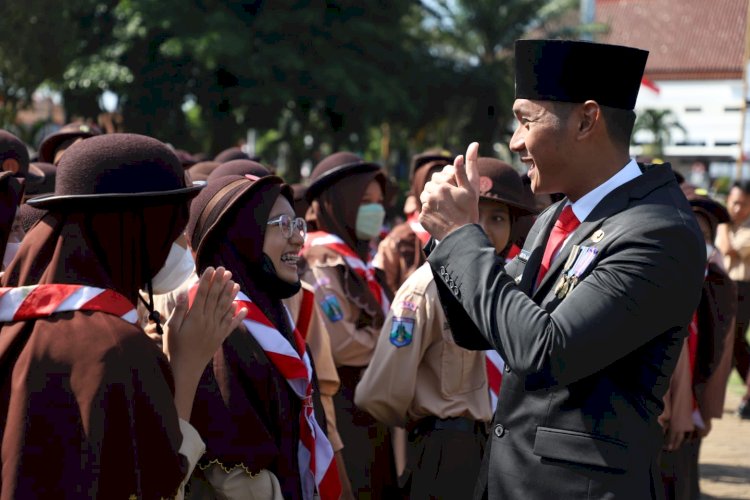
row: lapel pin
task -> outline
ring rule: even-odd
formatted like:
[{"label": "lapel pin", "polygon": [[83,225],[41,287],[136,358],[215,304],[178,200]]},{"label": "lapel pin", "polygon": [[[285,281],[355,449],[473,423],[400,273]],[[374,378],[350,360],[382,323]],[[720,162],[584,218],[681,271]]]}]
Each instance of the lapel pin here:
[{"label": "lapel pin", "polygon": [[592,242],[597,243],[601,241],[604,237],[605,234],[602,229],[598,230],[592,235],[591,240]]}]

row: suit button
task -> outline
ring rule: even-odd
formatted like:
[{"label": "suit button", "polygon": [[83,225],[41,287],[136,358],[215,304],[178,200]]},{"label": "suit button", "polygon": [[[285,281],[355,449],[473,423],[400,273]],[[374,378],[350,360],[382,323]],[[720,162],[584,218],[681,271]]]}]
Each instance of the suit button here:
[{"label": "suit button", "polygon": [[447,274],[446,269],[444,266],[441,266],[439,271],[442,276],[445,276]]},{"label": "suit button", "polygon": [[506,432],[506,431],[505,427],[501,424],[497,424],[494,428],[494,433],[496,437],[501,438]]}]

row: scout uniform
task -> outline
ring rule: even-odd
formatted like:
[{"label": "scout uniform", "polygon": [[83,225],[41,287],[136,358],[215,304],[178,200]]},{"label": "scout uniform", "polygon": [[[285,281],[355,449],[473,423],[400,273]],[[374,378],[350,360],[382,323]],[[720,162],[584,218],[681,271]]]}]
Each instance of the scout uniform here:
[{"label": "scout uniform", "polygon": [[389,292],[380,273],[366,260],[370,242],[354,237],[358,207],[366,188],[374,179],[384,187],[385,179],[378,165],[365,162],[352,153],[338,152],[322,160],[314,169],[306,196],[311,205],[318,231],[308,234],[302,253],[306,267],[301,279],[313,287],[317,305],[321,310],[325,329],[329,335],[331,352],[340,382],[340,391],[333,397],[336,428],[341,439],[344,462],[354,495],[363,498],[388,498],[394,491],[396,480],[388,429],[354,404],[354,390],[364,369],[369,363],[389,305]]}]

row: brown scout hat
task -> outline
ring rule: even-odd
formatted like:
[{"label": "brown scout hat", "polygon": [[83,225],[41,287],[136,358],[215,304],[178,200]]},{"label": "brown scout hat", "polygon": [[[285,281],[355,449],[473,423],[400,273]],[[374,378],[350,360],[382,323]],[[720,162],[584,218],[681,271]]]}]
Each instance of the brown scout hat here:
[{"label": "brown scout hat", "polygon": [[54,160],[55,152],[59,145],[67,140],[78,137],[87,138],[103,134],[98,127],[80,122],[74,122],[65,125],[55,132],[45,137],[40,146],[38,156],[39,161],[53,164]]},{"label": "brown scout hat", "polygon": [[210,175],[210,174],[221,164],[215,161],[203,161],[195,164],[188,170],[188,174],[193,181],[207,181],[207,179]]},{"label": "brown scout hat", "polygon": [[17,137],[13,134],[0,128],[0,166],[6,159],[13,159],[17,161],[19,165],[19,171],[12,177],[21,178],[25,178],[25,186],[41,184],[44,180],[44,173],[37,168],[30,167],[30,163],[28,151],[25,144]]},{"label": "brown scout hat", "polygon": [[156,205],[186,201],[195,196],[202,186],[186,185],[185,174],[181,164],[170,148],[156,139],[142,135],[119,133],[95,136],[72,145],[57,165],[57,176],[54,193],[30,199],[26,202],[38,208],[54,210],[79,210],[83,208],[101,208],[105,206],[125,207],[129,206]]},{"label": "brown scout hat", "polygon": [[254,161],[241,159],[239,160],[233,160],[221,164],[212,171],[208,176],[206,180],[209,183],[220,177],[231,175],[237,175],[241,176],[250,175],[256,177],[264,177],[271,174],[270,170],[261,164]]},{"label": "brown scout hat", "polygon": [[730,216],[726,208],[718,202],[706,195],[702,194],[701,195],[700,191],[686,195],[693,211],[699,213],[704,214],[707,218],[711,226],[712,231],[715,232],[718,224],[730,222]]},{"label": "brown scout hat", "polygon": [[477,164],[480,176],[479,184],[480,188],[480,198],[505,203],[518,216],[538,213],[520,176],[510,165],[498,159],[486,157],[477,158]]},{"label": "brown scout hat", "polygon": [[[349,152],[337,152],[326,157],[315,166],[310,177],[310,183],[305,196],[310,204],[323,190],[343,177],[350,173],[356,173],[373,172],[381,170],[381,166],[376,163],[365,161],[356,154]],[[382,180],[385,182],[385,175]]]},{"label": "brown scout hat", "polygon": [[220,152],[213,160],[219,163],[225,163],[230,161],[243,159],[246,160],[251,160],[250,156],[238,147],[231,147]]},{"label": "brown scout hat", "polygon": [[432,163],[440,163],[446,165],[453,163],[453,157],[450,152],[444,149],[438,149],[436,148],[427,150],[412,157],[410,172],[410,178],[413,178],[416,171],[422,167]]},{"label": "brown scout hat", "polygon": [[33,169],[40,172],[43,176],[43,182],[32,184],[27,183],[25,191],[25,196],[29,197],[54,192],[55,181],[57,172],[57,168],[53,164],[41,162],[34,162],[30,164],[30,171]]},{"label": "brown scout hat", "polygon": [[191,203],[189,219],[186,232],[198,261],[203,250],[212,235],[221,224],[227,213],[238,204],[238,200],[245,198],[263,187],[277,185],[281,186],[281,193],[293,205],[293,191],[280,177],[269,175],[263,177],[228,175],[214,179]]}]

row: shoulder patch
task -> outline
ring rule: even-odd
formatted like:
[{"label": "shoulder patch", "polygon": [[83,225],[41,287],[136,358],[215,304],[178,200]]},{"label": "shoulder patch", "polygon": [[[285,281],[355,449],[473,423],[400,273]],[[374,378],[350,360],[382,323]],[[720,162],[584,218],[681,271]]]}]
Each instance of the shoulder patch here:
[{"label": "shoulder patch", "polygon": [[395,346],[400,348],[410,344],[412,340],[414,324],[414,319],[401,317],[393,317],[392,320],[390,335],[390,342]]},{"label": "shoulder patch", "polygon": [[320,303],[322,309],[325,314],[331,322],[336,322],[343,319],[343,312],[338,300],[335,295],[330,294],[326,295]]},{"label": "shoulder patch", "polygon": [[407,300],[401,300],[403,301],[396,302],[393,307],[395,310],[399,309],[404,310],[408,310],[414,312],[416,312],[418,308],[417,304],[415,302]]}]

